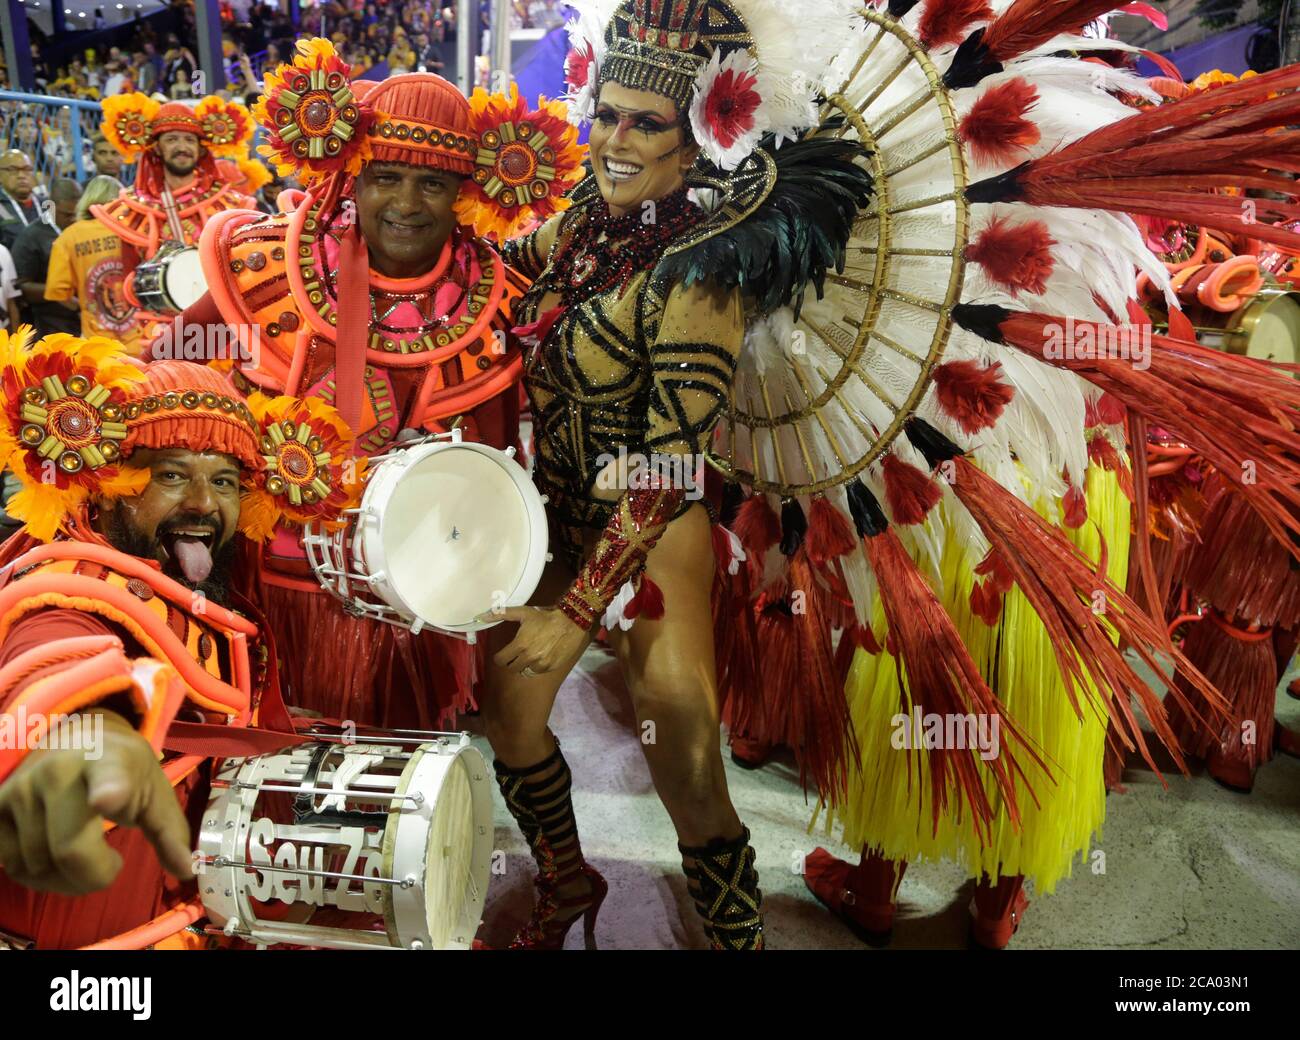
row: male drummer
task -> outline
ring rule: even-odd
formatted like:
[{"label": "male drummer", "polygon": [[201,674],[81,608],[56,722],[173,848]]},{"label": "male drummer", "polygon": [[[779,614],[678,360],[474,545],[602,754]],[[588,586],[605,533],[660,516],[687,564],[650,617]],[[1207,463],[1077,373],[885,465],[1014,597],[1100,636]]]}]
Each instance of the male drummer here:
[{"label": "male drummer", "polygon": [[[16,385],[30,406],[45,413],[46,455],[20,447],[7,461],[30,490],[41,480],[43,458],[52,458],[66,479],[45,486],[44,506],[30,498],[25,528],[0,550],[0,752],[0,947],[66,948],[113,940],[117,948],[202,946],[192,866],[192,826],[207,798],[209,755],[263,754],[293,740],[249,725],[291,731],[277,690],[271,645],[246,605],[230,589],[230,567],[240,513],[241,475],[262,464],[258,431],[243,398],[213,369],[185,362],[158,362],[140,383],[122,380],[125,358],[73,339],[61,347],[86,382],[78,385],[45,356],[0,370],[6,385]],[[72,456],[83,459],[77,480],[92,491],[86,500],[66,475]],[[50,737],[40,738],[42,721],[60,718]],[[104,818],[119,825],[105,834]]]},{"label": "male drummer", "polygon": [[[465,97],[448,81],[428,73],[402,74],[377,84],[346,81],[348,70],[325,40],[300,42],[296,62],[267,76],[267,91],[254,112],[266,128],[279,170],[312,187],[291,215],[221,214],[209,225],[200,246],[210,294],[184,314],[184,322],[226,322],[246,340],[250,329],[258,332],[257,361],[242,361],[236,375],[262,387],[334,403],[358,433],[358,447],[372,456],[386,452],[406,431],[439,432],[459,421],[465,436],[502,448],[518,443],[520,355],[509,308],[524,286],[464,219],[458,201],[476,168],[477,141],[482,132]],[[336,718],[389,727],[444,728],[471,703],[479,662],[474,647],[429,631],[415,637],[403,629],[349,615],[316,581],[295,534],[283,531],[263,549],[259,567],[263,609],[277,620],[277,639],[291,665],[284,682],[289,703]],[[292,149],[303,140],[329,142],[329,126],[349,125],[347,148],[318,163]],[[309,74],[318,70],[337,77],[349,95],[302,94]]]},{"label": "male drummer", "polygon": [[252,131],[251,117],[242,105],[213,96],[194,103],[170,102],[160,106],[141,93],[114,96],[105,103],[105,118],[100,130],[127,162],[137,162],[136,181],[111,202],[91,207],[91,214],[123,242],[122,257],[127,276],[125,283],[129,302],[141,308],[134,318],[146,341],[152,339],[160,320],[171,320],[157,300],[136,298],[132,275],[140,263],[155,259],[164,247],[195,246],[206,223],[212,216],[225,210],[255,207],[257,203],[228,180],[215,159],[222,154],[246,159]]}]

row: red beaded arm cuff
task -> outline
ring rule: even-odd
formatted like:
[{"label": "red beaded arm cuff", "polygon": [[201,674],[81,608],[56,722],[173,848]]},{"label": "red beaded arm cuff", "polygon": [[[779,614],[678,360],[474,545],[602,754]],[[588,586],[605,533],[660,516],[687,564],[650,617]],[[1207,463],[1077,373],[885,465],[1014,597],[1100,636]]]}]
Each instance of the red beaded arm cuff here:
[{"label": "red beaded arm cuff", "polygon": [[642,490],[629,490],[621,498],[593,553],[576,580],[560,602],[559,609],[580,628],[588,630],[600,619],[623,585],[632,580],[644,569],[646,559],[671,521],[678,515],[685,497],[685,490],[678,487],[653,487]]}]

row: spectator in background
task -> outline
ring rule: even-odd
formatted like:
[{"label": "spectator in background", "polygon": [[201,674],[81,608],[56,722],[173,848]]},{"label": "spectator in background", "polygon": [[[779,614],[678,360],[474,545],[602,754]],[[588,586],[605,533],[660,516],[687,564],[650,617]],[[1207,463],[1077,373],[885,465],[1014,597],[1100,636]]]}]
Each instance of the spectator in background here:
[{"label": "spectator in background", "polygon": [[102,133],[97,132],[92,139],[92,160],[95,174],[115,178],[120,176],[123,164],[123,160],[121,155]]},{"label": "spectator in background", "polygon": [[120,341],[129,348],[137,346],[139,335],[134,309],[124,295],[124,283],[127,273],[122,253],[123,241],[89,212],[91,206],[106,204],[119,196],[123,186],[111,177],[97,176],[88,183],[77,206],[76,221],[59,235],[53,244],[47,274],[45,295],[48,301],[61,301],[70,312],[75,306],[74,300],[80,304],[81,332],[83,336],[106,336]]},{"label": "spectator in background", "polygon": [[5,246],[0,246],[0,329],[14,329],[22,322],[18,304],[22,294],[18,287],[15,267],[10,251]]},{"label": "spectator in background", "polygon": [[107,28],[107,22],[102,8],[95,8],[92,24],[93,30],[101,30]]},{"label": "spectator in background", "polygon": [[0,154],[0,245],[10,246],[22,229],[41,218],[40,200],[35,190],[35,173],[33,161],[26,152],[16,149],[11,149]]},{"label": "spectator in background", "polygon": [[147,94],[153,94],[157,81],[157,75],[153,66],[148,60],[144,51],[137,51],[133,56],[135,75],[137,80],[136,89]]},{"label": "spectator in background", "polygon": [[170,89],[170,97],[174,100],[183,100],[192,97],[189,72],[183,65],[176,70],[175,80]]},{"label": "spectator in background", "polygon": [[81,322],[77,308],[69,310],[66,304],[48,301],[45,296],[47,275],[52,248],[60,233],[75,223],[82,190],[75,180],[60,177],[51,184],[52,220],[40,220],[26,227],[17,237],[12,254],[18,285],[24,302],[39,336],[55,333],[81,334]]},{"label": "spectator in background", "polygon": [[105,65],[105,70],[108,74],[102,90],[102,97],[110,97],[124,92],[124,88],[128,82],[128,77],[124,65],[119,62],[111,62]]}]

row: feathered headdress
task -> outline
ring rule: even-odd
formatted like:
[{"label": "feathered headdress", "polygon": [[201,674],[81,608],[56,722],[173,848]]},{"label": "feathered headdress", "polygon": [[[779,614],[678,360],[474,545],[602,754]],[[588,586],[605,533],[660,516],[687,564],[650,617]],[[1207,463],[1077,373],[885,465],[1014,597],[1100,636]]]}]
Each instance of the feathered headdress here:
[{"label": "feathered headdress", "polygon": [[317,521],[332,529],[341,525],[342,510],[356,508],[361,498],[367,459],[353,455],[353,435],[333,407],[315,398],[300,399],[253,394],[248,405],[262,433],[260,438],[261,464],[254,472],[241,502],[240,530],[252,540],[269,539],[278,523],[289,522],[304,525]]},{"label": "feathered headdress", "polygon": [[628,0],[612,5],[609,0],[578,0],[578,18],[568,27],[572,46],[566,64],[570,100],[579,121],[591,120],[601,83],[612,81],[674,100],[706,158],[725,171],[737,168],[769,133],[779,139],[792,139],[818,121],[815,100],[820,76],[842,42],[836,38],[855,4],[849,0],[805,0],[797,5],[773,0]]},{"label": "feathered headdress", "polygon": [[263,94],[254,107],[254,116],[267,129],[269,143],[259,146],[258,153],[272,161],[281,176],[295,176],[306,184],[313,184],[337,172],[356,174],[370,157],[370,139],[368,131],[376,116],[372,108],[359,100],[350,83],[350,68],[337,54],[330,40],[316,38],[297,41],[294,60],[266,74]]},{"label": "feathered headdress", "polygon": [[8,468],[23,486],[5,508],[13,518],[24,521],[28,532],[42,541],[53,537],[66,518],[92,495],[135,495],[148,483],[148,475],[121,466],[122,446],[129,432],[125,420],[126,390],[144,379],[144,373],[128,359],[117,342],[103,338],[82,339],[62,334],[48,336],[33,344],[34,330],[24,325],[13,333],[0,330],[0,387],[4,390],[0,411],[0,464]]},{"label": "feathered headdress", "polygon": [[545,220],[570,206],[565,194],[581,179],[584,150],[577,142],[577,130],[569,124],[564,104],[542,98],[537,111],[530,111],[513,83],[508,96],[489,94],[479,87],[470,100],[472,128],[477,147],[476,169],[462,189],[455,208],[458,220],[482,236],[493,236],[502,242],[521,233],[533,222]]}]

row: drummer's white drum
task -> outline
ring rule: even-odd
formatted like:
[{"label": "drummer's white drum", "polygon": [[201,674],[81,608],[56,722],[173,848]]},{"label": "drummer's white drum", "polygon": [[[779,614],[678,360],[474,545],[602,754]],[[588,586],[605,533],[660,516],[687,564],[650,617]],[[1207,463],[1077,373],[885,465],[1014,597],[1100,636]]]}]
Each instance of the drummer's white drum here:
[{"label": "drummer's white drum", "polygon": [[144,309],[158,314],[178,314],[203,297],[207,290],[198,249],[173,242],[164,244],[153,258],[138,265],[135,269],[133,287],[136,297]]},{"label": "drummer's white drum", "polygon": [[260,946],[284,944],[345,949],[468,949],[478,928],[490,875],[492,848],[492,805],[485,761],[466,735],[375,731],[350,744],[337,735],[275,754],[225,761],[213,782],[213,792],[200,829],[198,878],[202,902],[212,922],[226,934]]},{"label": "drummer's white drum", "polygon": [[509,453],[465,440],[457,432],[421,441],[372,460],[360,508],[349,515],[346,528],[331,533],[313,525],[303,534],[307,555],[319,581],[353,613],[420,631],[427,627],[467,637],[498,622],[477,619],[501,608],[526,604],[539,583],[548,557],[545,503],[526,472]]}]

